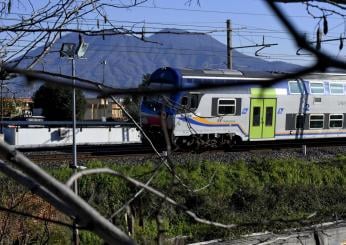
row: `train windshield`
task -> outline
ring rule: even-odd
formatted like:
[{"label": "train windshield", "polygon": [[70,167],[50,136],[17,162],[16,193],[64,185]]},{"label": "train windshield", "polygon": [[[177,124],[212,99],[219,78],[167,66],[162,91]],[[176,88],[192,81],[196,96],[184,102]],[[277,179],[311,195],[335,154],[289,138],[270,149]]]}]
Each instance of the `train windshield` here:
[{"label": "train windshield", "polygon": [[189,109],[193,111],[197,109],[199,105],[199,102],[202,96],[202,94],[198,93],[188,93],[190,94],[186,94],[181,97],[180,104],[182,106],[186,109]]}]

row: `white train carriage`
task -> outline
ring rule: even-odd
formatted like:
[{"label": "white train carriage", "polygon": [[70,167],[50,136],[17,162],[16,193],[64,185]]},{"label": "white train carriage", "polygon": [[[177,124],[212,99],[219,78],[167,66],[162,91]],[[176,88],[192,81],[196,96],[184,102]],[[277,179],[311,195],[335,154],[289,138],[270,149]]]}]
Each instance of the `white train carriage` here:
[{"label": "white train carriage", "polygon": [[[160,133],[160,122],[161,106],[164,102],[168,108],[166,111],[169,129],[173,140],[176,144],[199,145],[208,145],[231,144],[237,141],[278,140],[346,137],[346,100],[345,96],[346,74],[327,73],[319,74],[311,74],[300,78],[277,82],[270,86],[266,86],[269,80],[277,76],[271,73],[244,73],[236,71],[184,70],[169,68],[162,68],[152,74],[149,85],[153,87],[170,87],[175,86],[182,88],[214,83],[221,84],[233,83],[234,86],[197,91],[181,92],[171,95],[164,99],[153,97],[144,98],[141,107],[141,121],[144,128],[151,133]],[[255,85],[251,82],[260,82],[260,85]]]}]

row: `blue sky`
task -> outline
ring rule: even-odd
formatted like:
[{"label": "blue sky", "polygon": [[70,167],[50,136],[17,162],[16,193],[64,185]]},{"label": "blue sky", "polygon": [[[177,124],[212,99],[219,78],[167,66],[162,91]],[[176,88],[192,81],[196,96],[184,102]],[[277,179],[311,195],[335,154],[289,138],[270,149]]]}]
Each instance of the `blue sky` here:
[{"label": "blue sky", "polygon": [[[221,42],[226,43],[225,22],[227,18],[231,19],[234,30],[233,34],[233,46],[239,46],[261,44],[264,36],[265,43],[277,43],[277,46],[265,49],[261,53],[266,57],[261,57],[268,60],[280,60],[300,64],[308,64],[313,58],[309,56],[296,56],[297,49],[292,39],[267,6],[263,0],[200,0],[200,6],[193,0],[191,5],[187,5],[185,0],[152,0],[138,7],[125,10],[121,9],[109,13],[112,19],[119,21],[119,24],[123,21],[141,22],[145,21],[146,30],[156,30],[167,27],[184,29],[192,31],[198,31],[213,32],[209,34]],[[302,33],[305,33],[310,40],[314,41],[318,21],[309,16],[304,5],[299,3],[297,4],[280,4],[290,19]],[[344,21],[339,17],[333,16],[327,18],[330,30],[327,36],[323,37],[324,39],[337,38],[345,31]],[[323,48],[332,55],[342,57],[345,53],[345,51],[338,52],[339,41],[331,43],[324,43]],[[248,55],[254,55],[257,49],[253,48],[237,50]],[[313,13],[320,15],[319,11],[312,10]],[[130,25],[126,22],[123,22],[122,25]],[[141,24],[136,25],[141,27]]]}]

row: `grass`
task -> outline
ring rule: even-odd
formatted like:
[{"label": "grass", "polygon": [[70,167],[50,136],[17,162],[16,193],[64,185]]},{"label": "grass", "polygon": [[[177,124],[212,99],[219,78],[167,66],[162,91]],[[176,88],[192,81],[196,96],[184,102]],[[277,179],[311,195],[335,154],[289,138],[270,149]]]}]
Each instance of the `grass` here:
[{"label": "grass", "polygon": [[[234,223],[240,225],[236,228],[227,230],[197,223],[188,216],[180,209],[166,203],[160,199],[149,193],[144,193],[131,204],[131,210],[135,218],[135,238],[139,243],[146,244],[154,241],[157,233],[156,216],[159,212],[162,216],[166,237],[188,236],[190,241],[201,241],[210,239],[235,237],[245,233],[267,230],[278,230],[302,225],[300,221],[316,211],[316,215],[309,221],[315,223],[335,219],[335,217],[344,217],[346,204],[346,156],[337,156],[325,162],[311,162],[298,159],[254,159],[249,162],[241,161],[227,164],[215,161],[207,161],[197,162],[193,160],[186,159],[185,163],[175,166],[175,171],[188,188],[183,187],[177,180],[172,180],[171,173],[163,167],[150,185],[153,186],[203,218],[223,223]],[[102,213],[105,217],[109,217],[123,205],[138,189],[122,180],[106,174],[83,177],[79,182],[79,194]],[[155,166],[151,161],[140,165],[111,165],[96,161],[87,163],[88,168],[108,167],[144,182],[150,177]],[[67,168],[48,170],[61,181],[66,181],[71,174],[71,170]],[[84,231],[82,238],[83,244],[99,244],[101,240],[92,234]],[[125,231],[124,211],[111,221]],[[201,189],[197,192],[189,191]]]}]

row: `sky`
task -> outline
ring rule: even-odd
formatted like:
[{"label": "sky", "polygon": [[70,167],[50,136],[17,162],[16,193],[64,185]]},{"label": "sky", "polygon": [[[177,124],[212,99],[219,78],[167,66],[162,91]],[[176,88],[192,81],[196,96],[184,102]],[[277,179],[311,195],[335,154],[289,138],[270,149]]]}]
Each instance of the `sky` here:
[{"label": "sky", "polygon": [[[116,10],[109,13],[110,18],[118,21],[125,26],[133,25],[133,22],[140,22],[137,26],[141,28],[145,22],[146,31],[156,31],[162,28],[177,28],[192,31],[199,31],[208,33],[221,42],[226,43],[226,20],[230,19],[232,23],[233,35],[232,41],[234,47],[260,44],[264,43],[277,45],[263,50],[259,53],[263,59],[270,60],[279,60],[299,64],[309,64],[314,58],[307,55],[296,55],[297,49],[292,38],[267,6],[264,0],[200,0],[199,6],[195,0],[189,5],[186,0],[151,0],[137,7]],[[319,21],[308,15],[305,5],[299,3],[295,4],[279,4],[289,18],[301,32],[306,34],[307,38],[312,41],[316,41],[316,33]],[[339,38],[345,31],[345,21],[336,15],[327,17],[329,32],[323,39]],[[333,56],[344,57],[345,51],[338,52],[339,41],[322,43],[322,49],[328,52]],[[237,49],[242,53],[253,56],[258,48],[248,48],[246,49]],[[311,9],[312,13],[320,16],[321,12],[318,10]],[[324,23],[320,23],[321,29]]]},{"label": "sky", "polygon": [[[137,7],[125,8],[113,8],[108,11],[108,18],[115,24],[136,30],[141,31],[144,25],[146,32],[155,32],[165,28],[178,28],[193,32],[202,32],[210,35],[222,43],[226,43],[226,20],[230,19],[232,23],[232,47],[266,44],[278,44],[264,49],[259,52],[260,58],[270,61],[283,61],[303,65],[307,65],[313,61],[313,57],[309,55],[296,55],[297,48],[292,38],[271,11],[264,0],[199,0],[199,5],[196,0],[190,0],[190,5],[187,0],[149,0]],[[305,34],[310,41],[316,41],[316,31],[318,26],[324,26],[321,22],[309,15],[304,4],[295,3],[293,4],[279,4],[289,18],[295,25],[300,32]],[[345,35],[345,21],[339,16],[327,16],[329,31],[322,39],[338,38]],[[338,51],[339,41],[322,43],[322,49],[333,56],[337,56],[341,59],[345,58],[345,50]],[[102,26],[103,20],[95,14],[91,14],[79,25],[96,28],[96,20],[99,19]],[[21,0],[22,4],[17,4],[15,11],[21,13],[26,16],[31,8],[25,5],[29,1]],[[236,49],[247,55],[254,56],[258,48]],[[17,17],[14,13],[0,18],[0,24],[5,22],[10,23],[10,18]],[[36,0],[31,2],[36,6],[43,6],[48,0]],[[122,3],[134,2],[134,0],[103,0],[111,2]],[[321,11],[311,8],[310,12],[321,17]],[[77,4],[82,0],[76,0]]]}]

